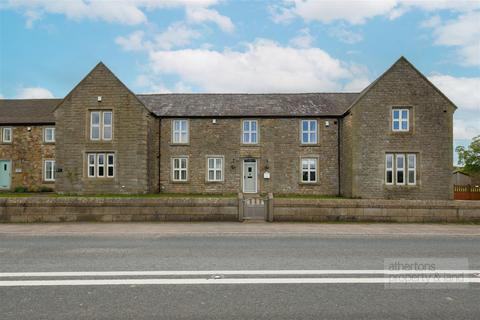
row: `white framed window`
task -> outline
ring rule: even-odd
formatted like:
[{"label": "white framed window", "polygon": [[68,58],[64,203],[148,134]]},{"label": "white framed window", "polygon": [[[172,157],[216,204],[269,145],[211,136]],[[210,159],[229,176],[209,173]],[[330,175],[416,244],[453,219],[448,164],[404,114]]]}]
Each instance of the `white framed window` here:
[{"label": "white framed window", "polygon": [[223,158],[221,157],[208,157],[207,160],[207,181],[209,181],[216,182],[223,181]]},{"label": "white framed window", "polygon": [[172,180],[175,181],[187,181],[188,177],[188,158],[186,157],[174,157],[176,158],[172,158]]},{"label": "white framed window", "polygon": [[97,154],[97,177],[104,177],[105,175],[105,154]]},{"label": "white framed window", "polygon": [[388,185],[393,185],[394,181],[393,180],[393,172],[394,162],[393,164],[394,155],[392,154],[386,154],[385,179],[385,183]]},{"label": "white framed window", "polygon": [[395,184],[398,185],[417,185],[417,167],[416,163],[417,155],[413,153],[386,153],[385,174],[385,185],[391,185]]},{"label": "white framed window", "polygon": [[317,182],[317,159],[315,158],[302,158],[301,161],[301,181],[304,183],[312,183]]},{"label": "white framed window", "polygon": [[96,177],[96,154],[88,154],[88,176],[89,178],[93,178]]},{"label": "white framed window", "polygon": [[87,174],[89,178],[102,178],[106,177],[113,178],[115,175],[115,153],[87,153]]},{"label": "white framed window", "polygon": [[317,142],[317,131],[318,125],[317,120],[301,120],[301,140],[302,144],[316,144]]},{"label": "white framed window", "polygon": [[113,153],[109,153],[108,155],[107,153],[107,177],[114,177],[115,169],[115,163],[114,154]]},{"label": "white framed window", "polygon": [[92,111],[90,114],[90,139],[93,140],[100,140],[100,112],[98,111]]},{"label": "white framed window", "polygon": [[47,143],[51,143],[55,142],[55,128],[53,127],[48,127],[44,128],[44,142]]},{"label": "white framed window", "polygon": [[403,154],[396,154],[395,159],[396,157],[396,184],[399,185],[404,185],[405,183],[405,155]]},{"label": "white framed window", "polygon": [[395,131],[409,131],[409,109],[392,108],[392,130]]},{"label": "white framed window", "polygon": [[5,143],[11,143],[12,141],[12,128],[8,127],[4,127],[3,129],[2,127],[2,142]]},{"label": "white framed window", "polygon": [[55,181],[55,160],[45,160],[44,163],[44,181]]},{"label": "white framed window", "polygon": [[415,185],[416,183],[416,154],[408,154],[407,157],[408,174],[407,183],[410,185]]},{"label": "white framed window", "polygon": [[243,144],[257,144],[258,142],[258,121],[256,120],[243,120],[242,129],[242,140]]},{"label": "white framed window", "polygon": [[176,120],[172,120],[172,143],[179,144],[187,144],[189,141],[189,124],[188,120],[184,119],[174,119]]},{"label": "white framed window", "polygon": [[112,138],[112,111],[104,111],[102,115],[103,122],[103,126],[102,135],[103,140],[111,140]]},{"label": "white framed window", "polygon": [[90,139],[94,141],[103,140],[107,141],[112,140],[113,126],[113,115],[112,111],[90,111]]}]

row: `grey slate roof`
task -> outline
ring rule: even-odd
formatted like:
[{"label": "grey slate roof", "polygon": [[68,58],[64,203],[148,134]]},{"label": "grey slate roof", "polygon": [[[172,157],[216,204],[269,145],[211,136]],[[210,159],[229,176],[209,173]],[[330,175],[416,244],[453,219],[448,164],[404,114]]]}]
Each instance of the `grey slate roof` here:
[{"label": "grey slate roof", "polygon": [[[299,116],[341,116],[349,107],[359,94],[355,93],[305,93],[303,94],[137,94],[138,99],[153,113],[162,117],[209,117],[280,116],[292,117]],[[55,122],[53,111],[63,99],[0,99],[0,124],[30,124],[51,123]]]},{"label": "grey slate roof", "polygon": [[57,105],[63,99],[0,99],[0,124],[30,124],[51,123],[55,123],[53,111]]},{"label": "grey slate roof", "polygon": [[300,94],[136,94],[140,101],[151,111],[158,116],[169,117],[217,117],[228,116],[232,117],[251,116],[339,116],[343,114],[357,97],[359,93],[304,93]]}]

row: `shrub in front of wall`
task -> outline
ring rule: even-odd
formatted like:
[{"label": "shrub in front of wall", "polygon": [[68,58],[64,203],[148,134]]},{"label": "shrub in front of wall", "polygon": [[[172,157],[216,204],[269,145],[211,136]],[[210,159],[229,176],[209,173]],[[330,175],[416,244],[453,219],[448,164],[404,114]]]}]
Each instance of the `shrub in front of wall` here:
[{"label": "shrub in front of wall", "polygon": [[14,190],[15,193],[24,193],[28,192],[28,188],[23,186],[18,186],[20,187],[16,187]]},{"label": "shrub in front of wall", "polygon": [[40,187],[38,190],[38,192],[53,192],[53,189],[49,187]]}]

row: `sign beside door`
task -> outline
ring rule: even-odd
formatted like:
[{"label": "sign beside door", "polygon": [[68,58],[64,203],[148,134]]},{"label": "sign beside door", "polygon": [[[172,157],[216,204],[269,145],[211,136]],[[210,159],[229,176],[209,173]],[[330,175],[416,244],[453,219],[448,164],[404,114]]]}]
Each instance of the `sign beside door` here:
[{"label": "sign beside door", "polygon": [[255,159],[245,159],[243,162],[243,192],[246,193],[257,193],[257,160]]}]

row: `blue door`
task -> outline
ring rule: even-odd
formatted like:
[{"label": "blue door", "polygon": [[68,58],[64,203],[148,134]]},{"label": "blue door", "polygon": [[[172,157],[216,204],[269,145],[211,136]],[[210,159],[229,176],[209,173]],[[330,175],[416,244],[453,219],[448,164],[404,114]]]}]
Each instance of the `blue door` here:
[{"label": "blue door", "polygon": [[0,189],[10,189],[11,179],[11,161],[7,160],[0,160]]}]

